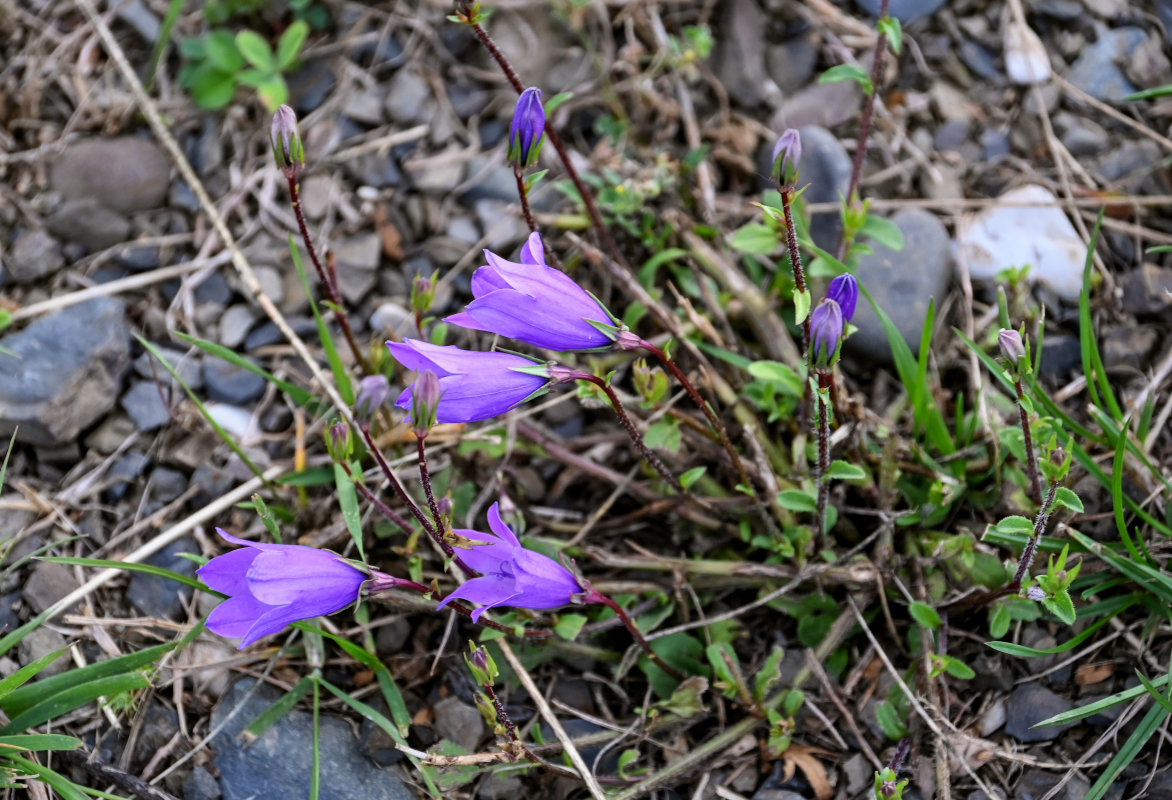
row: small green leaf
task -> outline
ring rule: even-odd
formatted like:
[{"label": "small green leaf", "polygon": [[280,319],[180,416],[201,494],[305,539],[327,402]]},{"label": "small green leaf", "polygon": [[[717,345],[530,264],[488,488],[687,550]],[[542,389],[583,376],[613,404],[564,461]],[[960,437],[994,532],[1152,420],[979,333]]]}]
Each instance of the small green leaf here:
[{"label": "small green leaf", "polygon": [[892,52],[897,56],[900,54],[902,46],[902,31],[900,21],[896,18],[889,16],[884,16],[879,21],[877,27],[878,31],[886,36],[890,44]]},{"label": "small green leaf", "polygon": [[[203,53],[208,63],[219,71],[225,73],[234,73],[243,67],[244,60],[231,33],[227,31],[220,30],[209,33],[203,41]],[[198,48],[192,47],[193,52]]]},{"label": "small green leaf", "polygon": [[815,498],[803,491],[795,489],[781,491],[777,496],[777,502],[784,508],[795,511],[817,512],[817,503]]},{"label": "small green leaf", "polygon": [[989,627],[991,636],[995,639],[1000,639],[1007,634],[1011,623],[1011,616],[1008,607],[1004,604],[999,603],[991,610]]},{"label": "small green leaf", "polygon": [[690,489],[692,485],[704,475],[707,467],[701,466],[689,470],[682,474],[679,479],[681,485],[685,489]]},{"label": "small green leaf", "polygon": [[919,601],[913,601],[909,607],[909,612],[918,624],[933,630],[939,629],[942,625],[942,621],[938,613],[931,606]]},{"label": "small green leaf", "polygon": [[897,711],[889,701],[884,701],[876,706],[876,718],[878,723],[886,736],[892,740],[898,740],[907,735],[908,731],[902,722]]},{"label": "small green leaf", "polygon": [[975,671],[967,665],[955,658],[950,656],[944,656],[943,659],[945,671],[950,675],[956,678],[964,680],[972,680],[975,676]]},{"label": "small green leaf", "polygon": [[851,64],[840,64],[825,71],[819,78],[817,83],[830,83],[848,81],[853,81],[859,84],[867,95],[872,95],[874,87],[868,73],[859,66]]},{"label": "small green leaf", "polygon": [[899,227],[889,220],[869,213],[859,231],[890,250],[898,252],[903,250],[904,244],[903,234]]},{"label": "small green leaf", "polygon": [[585,615],[577,614],[561,614],[554,626],[555,632],[561,637],[569,641],[574,640],[588,619]]},{"label": "small green leaf", "polygon": [[573,92],[561,92],[554,95],[544,102],[544,109],[547,117],[552,116],[558,107],[573,97]]},{"label": "small green leaf", "polygon": [[866,473],[861,467],[854,465],[842,460],[835,460],[831,464],[829,469],[824,477],[827,479],[840,480],[858,480],[866,477]]},{"label": "small green leaf", "polygon": [[800,397],[804,389],[803,382],[797,372],[787,365],[778,361],[763,360],[750,363],[747,367],[748,373],[759,380],[778,384],[786,394],[795,397]]},{"label": "small green leaf", "polygon": [[751,255],[766,255],[776,250],[780,242],[778,235],[774,230],[761,223],[748,223],[736,231],[731,238],[729,243],[735,249],[743,253]]},{"label": "small green leaf", "polygon": [[1062,590],[1055,593],[1053,597],[1047,598],[1042,601],[1044,606],[1060,620],[1069,626],[1074,624],[1076,617],[1076,613],[1074,605],[1068,591]]},{"label": "small green leaf", "polygon": [[645,442],[648,447],[659,449],[665,449],[673,453],[678,451],[682,442],[682,438],[678,422],[673,418],[665,417],[653,424],[645,431],[644,438]]},{"label": "small green leaf", "polygon": [[811,294],[809,290],[799,291],[795,288],[792,295],[795,308],[795,324],[800,325],[805,321],[810,312],[811,302]]},{"label": "small green leaf", "polygon": [[235,44],[240,54],[247,62],[260,71],[273,72],[276,67],[273,53],[268,43],[256,32],[247,29],[237,32],[235,39]]},{"label": "small green leaf", "polygon": [[235,93],[237,82],[234,74],[222,71],[208,64],[203,64],[193,71],[190,82],[190,90],[193,101],[203,109],[215,109],[224,107],[231,101]]},{"label": "small green leaf", "polygon": [[285,80],[277,73],[256,87],[257,93],[267,110],[274,111],[288,100],[288,92]]},{"label": "small green leaf", "polygon": [[1084,513],[1084,507],[1081,500],[1075,492],[1066,487],[1058,487],[1056,491],[1054,503],[1065,507],[1077,513]]},{"label": "small green leaf", "polygon": [[1032,521],[1022,516],[1014,515],[1001,519],[994,527],[999,533],[1032,535],[1034,526]]},{"label": "small green leaf", "polygon": [[282,35],[278,42],[276,57],[276,67],[278,71],[286,71],[296,60],[300,51],[306,40],[309,30],[307,23],[302,20],[297,20],[290,25]]}]

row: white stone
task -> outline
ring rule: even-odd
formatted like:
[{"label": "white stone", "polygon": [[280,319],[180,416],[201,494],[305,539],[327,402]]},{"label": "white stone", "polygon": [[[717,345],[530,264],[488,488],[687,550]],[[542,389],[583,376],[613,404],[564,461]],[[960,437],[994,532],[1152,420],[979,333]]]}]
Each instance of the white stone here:
[{"label": "white stone", "polygon": [[975,215],[962,218],[957,231],[957,260],[966,266],[974,279],[993,281],[1002,270],[1029,265],[1029,281],[1044,283],[1061,298],[1068,301],[1076,300],[1081,290],[1086,247],[1064,211],[1056,205],[1058,201],[1046,188],[1027,184],[1003,194],[996,204]]}]

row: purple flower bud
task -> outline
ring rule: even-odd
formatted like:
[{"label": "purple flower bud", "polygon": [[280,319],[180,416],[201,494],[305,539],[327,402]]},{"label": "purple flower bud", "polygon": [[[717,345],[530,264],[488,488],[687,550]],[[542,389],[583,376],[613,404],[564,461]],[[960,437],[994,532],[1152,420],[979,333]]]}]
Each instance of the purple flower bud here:
[{"label": "purple flower bud", "polygon": [[471,283],[474,300],[460,313],[447,317],[445,321],[464,328],[487,331],[556,351],[596,349],[610,345],[616,335],[603,331],[614,328],[614,318],[596,299],[562,272],[544,264],[544,250],[539,233],[532,233],[522,251],[522,264],[510,262],[489,251],[484,250],[487,263],[474,273]]},{"label": "purple flower bud", "polygon": [[[435,409],[435,420],[440,423],[473,422],[502,414],[539,393],[550,383],[548,370],[529,359],[509,353],[468,351],[452,346],[440,346],[417,340],[407,339],[401,343],[387,342],[392,356],[407,369],[419,372],[430,369],[437,376],[441,395]],[[414,385],[404,390],[396,402],[396,406],[410,411],[413,407]]]},{"label": "purple flower bud", "polygon": [[411,307],[417,318],[421,318],[430,308],[434,300],[437,288],[435,278],[435,272],[429,277],[418,275],[413,279],[410,298]]},{"label": "purple flower bud", "polygon": [[471,653],[466,657],[466,661],[478,684],[482,686],[491,686],[499,673],[494,661],[484,647],[472,647],[470,642]]},{"label": "purple flower bud", "polygon": [[422,437],[436,424],[436,413],[441,399],[442,391],[438,377],[435,372],[429,369],[425,369],[419,373],[412,387],[411,416],[416,434]]},{"label": "purple flower bud", "polygon": [[290,106],[282,104],[274,114],[271,126],[271,142],[276,165],[289,177],[295,176],[305,161],[304,148],[298,131],[296,114]]},{"label": "purple flower bud", "polygon": [[812,313],[810,319],[810,331],[813,356],[816,363],[823,365],[829,364],[836,353],[844,328],[842,312],[837,302],[829,297],[822,300]]},{"label": "purple flower bud", "polygon": [[1048,596],[1044,590],[1035,585],[1036,586],[1030,586],[1026,591],[1027,598],[1036,602],[1043,602]]},{"label": "purple flower bud", "polygon": [[844,323],[851,320],[855,311],[858,297],[858,285],[853,275],[845,273],[831,280],[827,290],[827,297],[837,302],[841,310]]},{"label": "purple flower bud", "polygon": [[541,91],[535,87],[530,87],[521,93],[516,104],[509,132],[508,158],[517,168],[526,168],[537,162],[544,133],[545,117]]},{"label": "purple flower bud", "polygon": [[217,528],[217,533],[227,541],[244,547],[213,558],[196,572],[209,588],[229,596],[208,615],[207,626],[213,633],[228,638],[241,638],[240,649],[263,637],[276,633],[293,622],[336,612],[355,602],[368,575],[332,552],[306,546],[267,544],[242,540]]},{"label": "purple flower bud", "polygon": [[327,450],[333,460],[348,460],[353,447],[353,441],[350,428],[345,422],[337,422],[327,428],[325,437]]},{"label": "purple flower bud", "polygon": [[355,415],[361,420],[367,420],[372,419],[379,409],[386,404],[390,389],[388,380],[385,376],[377,374],[365,377],[360,381],[355,401]]},{"label": "purple flower bud", "polygon": [[471,613],[475,623],[486,609],[502,606],[535,609],[547,609],[569,604],[573,596],[585,591],[573,574],[553,559],[522,547],[514,532],[500,520],[499,504],[494,503],[487,513],[492,534],[471,530],[454,530],[453,534],[481,543],[459,553],[464,562],[482,575],[467,581],[440,602],[439,608],[456,599],[468,600],[482,606]]},{"label": "purple flower bud", "polygon": [[794,184],[797,178],[797,171],[801,156],[801,143],[798,131],[794,129],[787,129],[780,135],[774,146],[772,156],[772,177],[775,182],[785,186],[790,186]]},{"label": "purple flower bud", "polygon": [[998,336],[998,342],[1002,355],[1014,365],[1025,355],[1024,343],[1019,332],[1011,329],[1000,329]]}]

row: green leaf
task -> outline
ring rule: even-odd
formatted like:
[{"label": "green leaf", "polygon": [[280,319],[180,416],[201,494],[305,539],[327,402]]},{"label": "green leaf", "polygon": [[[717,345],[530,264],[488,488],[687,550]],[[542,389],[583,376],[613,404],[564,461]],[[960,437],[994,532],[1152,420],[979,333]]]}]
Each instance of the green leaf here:
[{"label": "green leaf", "polygon": [[338,500],[345,523],[358,552],[360,561],[366,561],[364,549],[361,521],[361,510],[358,503],[356,487],[349,476],[340,464],[334,464],[334,474]]},{"label": "green leaf", "polygon": [[202,591],[209,591],[207,587],[199,580],[164,568],[142,563],[74,557],[51,557],[47,556],[37,559],[42,561],[102,569],[113,569],[150,575],[168,580]]},{"label": "green leaf", "polygon": [[803,491],[795,489],[781,491],[777,496],[777,503],[788,510],[810,512],[812,513],[817,511],[817,505],[816,498]]},{"label": "green leaf", "polygon": [[878,31],[886,36],[890,44],[892,52],[897,56],[900,54],[902,46],[902,31],[900,21],[896,18],[889,16],[884,16],[879,21],[877,27]]},{"label": "green leaf", "polygon": [[267,110],[274,111],[288,100],[287,85],[282,77],[278,74],[271,76],[256,87],[257,93]]},{"label": "green leaf", "polygon": [[0,702],[12,692],[35,676],[43,669],[67,651],[68,646],[49,653],[22,667],[7,677],[0,681]]},{"label": "green leaf", "polygon": [[192,97],[196,104],[205,109],[217,109],[226,106],[233,98],[237,84],[235,74],[222,71],[208,64],[198,66],[192,73],[190,81],[190,90]]},{"label": "green leaf", "polygon": [[0,737],[0,751],[7,749],[15,749],[36,751],[59,750],[73,750],[83,745],[80,739],[70,736],[55,734],[22,734],[20,735],[4,736]]},{"label": "green leaf", "polygon": [[904,244],[904,238],[901,230],[892,221],[869,213],[859,233],[865,234],[877,242],[890,250],[898,252],[903,250]]},{"label": "green leaf", "polygon": [[754,698],[759,701],[763,701],[780,678],[781,672],[781,664],[784,653],[782,647],[775,647],[760,669],[755,677],[754,686]]},{"label": "green leaf", "polygon": [[237,32],[235,39],[235,44],[241,56],[250,64],[257,69],[264,72],[275,72],[276,66],[273,53],[268,43],[256,32],[247,29]]},{"label": "green leaf", "polygon": [[[150,683],[146,676],[138,672],[129,674],[123,674],[102,678],[61,691],[40,701],[24,712],[12,718],[0,731],[0,735],[5,735],[22,732],[68,713],[101,697],[107,697],[125,692],[148,688]],[[33,683],[30,688],[37,688],[40,683]]]},{"label": "green leaf", "polygon": [[955,658],[950,656],[943,656],[943,663],[946,672],[953,677],[963,680],[972,680],[975,676],[975,671],[967,665]]},{"label": "green leaf", "polygon": [[681,486],[685,489],[690,489],[692,485],[706,473],[706,467],[700,466],[688,470],[682,474],[679,478]]},{"label": "green leaf", "polygon": [[683,441],[678,422],[675,418],[665,417],[648,427],[644,434],[644,439],[647,446],[652,448],[668,450],[673,453],[678,451]]},{"label": "green leaf", "polygon": [[799,291],[795,288],[792,294],[792,297],[795,308],[795,324],[800,325],[805,321],[810,312],[812,300],[810,291],[807,289],[803,291]]},{"label": "green leaf", "polygon": [[774,230],[761,223],[752,222],[743,226],[734,233],[729,242],[730,246],[743,253],[751,255],[766,255],[776,250],[780,243],[778,235]]},{"label": "green leaf", "polygon": [[[202,41],[202,55],[210,65],[220,72],[231,74],[236,72],[244,66],[244,59],[238,49],[234,38],[230,32],[221,30],[210,32]],[[197,39],[187,41],[201,41]]]},{"label": "green leaf", "polygon": [[919,601],[913,601],[909,607],[909,612],[918,624],[933,630],[939,629],[942,625],[942,621],[938,613],[931,606]]},{"label": "green leaf", "polygon": [[782,362],[763,360],[750,363],[747,367],[748,373],[759,380],[777,384],[788,395],[794,397],[800,397],[804,390],[803,381],[796,371]]},{"label": "green leaf", "polygon": [[876,706],[876,718],[878,723],[886,736],[892,740],[898,740],[909,734],[897,711],[889,701],[884,701]]},{"label": "green leaf", "polygon": [[993,528],[1000,533],[1032,535],[1034,528],[1034,523],[1025,517],[1017,515],[1013,515],[1001,519]]},{"label": "green leaf", "polygon": [[547,117],[552,116],[558,107],[573,97],[573,92],[561,92],[549,98],[543,105]]},{"label": "green leaf", "polygon": [[1055,496],[1055,505],[1061,505],[1077,513],[1084,513],[1084,507],[1081,500],[1075,492],[1068,488],[1064,487],[1058,487]]},{"label": "green leaf", "polygon": [[579,633],[587,621],[587,616],[579,614],[563,614],[559,616],[554,628],[555,632],[563,638],[569,641],[573,641]]},{"label": "green leaf", "polygon": [[291,710],[302,697],[307,693],[314,681],[313,677],[305,676],[289,691],[274,701],[263,711],[250,721],[243,731],[250,737],[259,737],[282,717]]},{"label": "green leaf", "polygon": [[871,95],[874,89],[873,84],[867,72],[859,66],[851,64],[840,64],[825,71],[818,79],[818,83],[829,83],[849,81],[853,81],[859,84],[867,95]]},{"label": "green leaf", "polygon": [[1007,634],[1011,623],[1011,616],[1008,608],[1005,604],[999,603],[991,610],[989,626],[990,628],[990,635],[996,639],[1000,639]]},{"label": "green leaf", "polygon": [[1054,597],[1048,597],[1042,601],[1043,605],[1064,623],[1071,626],[1075,621],[1076,617],[1076,613],[1074,605],[1068,591],[1062,590],[1055,593]]},{"label": "green leaf", "polygon": [[861,467],[854,465],[842,460],[834,460],[824,477],[827,479],[840,480],[859,480],[866,478],[866,473]]},{"label": "green leaf", "polygon": [[301,49],[305,42],[309,32],[309,26],[302,20],[297,20],[292,23],[281,36],[278,42],[276,57],[276,67],[278,71],[285,71],[292,66],[299,54]]}]

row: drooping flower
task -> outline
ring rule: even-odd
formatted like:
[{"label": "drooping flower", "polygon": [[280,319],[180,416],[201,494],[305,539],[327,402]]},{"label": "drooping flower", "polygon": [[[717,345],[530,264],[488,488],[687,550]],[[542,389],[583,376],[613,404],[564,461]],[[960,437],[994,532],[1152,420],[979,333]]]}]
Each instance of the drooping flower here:
[{"label": "drooping flower", "polygon": [[855,311],[858,297],[858,285],[855,277],[848,272],[838,276],[831,281],[827,290],[827,297],[836,301],[839,305],[844,323],[851,320]]},{"label": "drooping flower", "polygon": [[298,129],[296,114],[289,105],[281,105],[274,114],[271,125],[270,138],[275,161],[278,167],[288,176],[293,176],[305,162],[304,150]]},{"label": "drooping flower", "polygon": [[[437,375],[441,396],[435,408],[435,420],[440,423],[473,422],[502,414],[539,393],[556,379],[550,369],[521,356],[506,353],[469,351],[453,346],[441,346],[407,338],[401,343],[387,342],[391,354],[406,369],[418,372],[429,370]],[[402,392],[395,405],[409,411],[413,409],[414,384]]]},{"label": "drooping flower", "polygon": [[512,531],[501,519],[497,502],[487,511],[491,534],[465,529],[452,531],[455,535],[464,537],[474,543],[472,547],[458,551],[464,563],[482,575],[467,581],[440,602],[439,609],[456,598],[480,604],[471,614],[474,623],[486,609],[502,606],[535,609],[555,608],[570,603],[573,597],[586,591],[573,574],[560,564],[547,556],[525,549]]},{"label": "drooping flower", "polygon": [[290,623],[339,611],[357,600],[363,585],[371,576],[331,552],[307,546],[268,544],[244,540],[217,528],[217,533],[228,542],[244,546],[212,559],[196,572],[208,587],[229,596],[209,614],[206,625],[213,633],[228,638],[241,638],[241,649],[261,638],[278,632]]},{"label": "drooping flower", "polygon": [[797,171],[801,156],[801,142],[799,132],[794,129],[787,129],[779,137],[774,145],[771,162],[772,166],[771,176],[775,182],[785,186],[793,185],[797,178]]},{"label": "drooping flower", "polygon": [[355,414],[359,419],[370,420],[387,401],[390,389],[388,379],[379,373],[365,377],[360,381],[355,400]]},{"label": "drooping flower", "polygon": [[1024,357],[1025,352],[1023,339],[1018,331],[1010,329],[1000,329],[998,336],[998,341],[1001,352],[1004,357],[1010,361],[1012,365],[1016,366],[1020,358]]},{"label": "drooping flower", "polygon": [[837,349],[844,330],[844,323],[842,311],[838,302],[826,296],[812,312],[810,319],[810,332],[813,356],[816,363],[825,365],[829,363]]},{"label": "drooping flower", "polygon": [[545,116],[541,91],[535,87],[529,87],[521,93],[516,104],[510,127],[509,138],[508,158],[518,168],[526,168],[536,163],[544,134]]},{"label": "drooping flower", "polygon": [[520,264],[508,261],[487,250],[484,251],[487,262],[474,273],[471,283],[474,300],[461,312],[446,318],[447,322],[465,328],[486,331],[556,351],[596,349],[610,345],[616,335],[599,329],[614,330],[614,320],[607,310],[592,296],[561,271],[545,264],[543,246],[540,235],[534,231],[522,251]]}]

